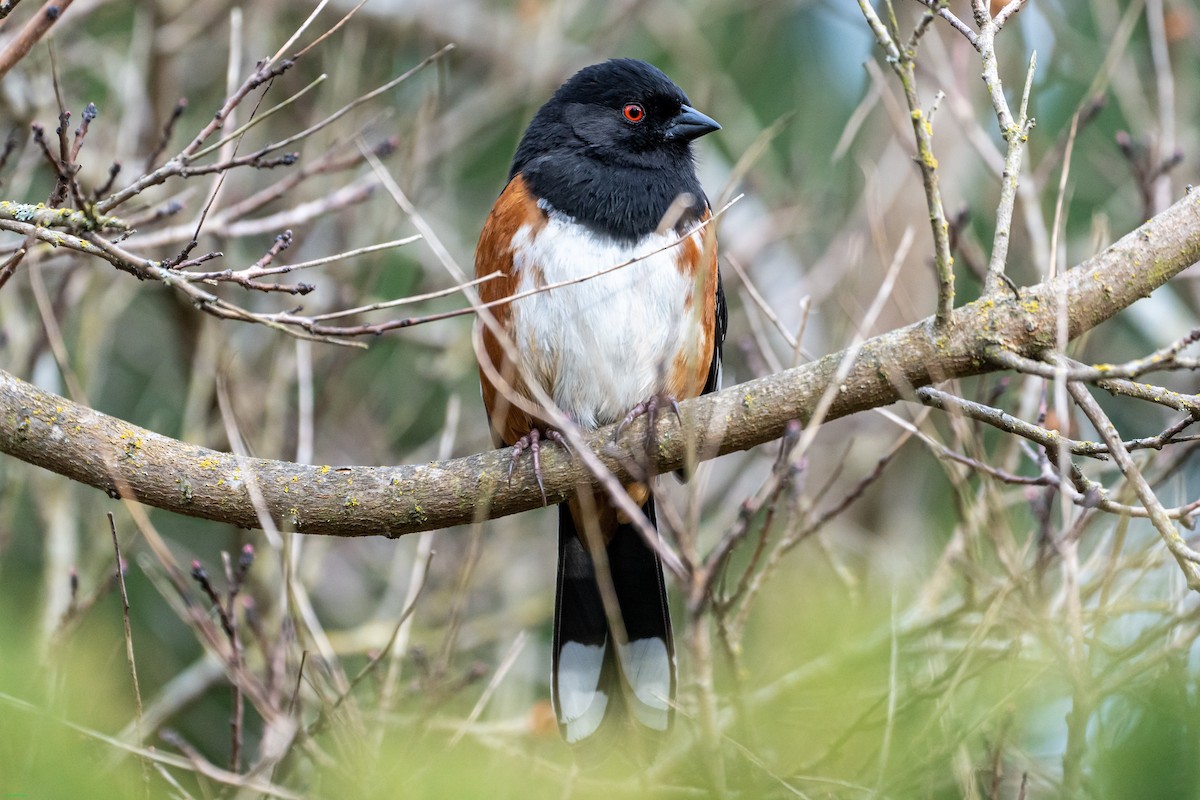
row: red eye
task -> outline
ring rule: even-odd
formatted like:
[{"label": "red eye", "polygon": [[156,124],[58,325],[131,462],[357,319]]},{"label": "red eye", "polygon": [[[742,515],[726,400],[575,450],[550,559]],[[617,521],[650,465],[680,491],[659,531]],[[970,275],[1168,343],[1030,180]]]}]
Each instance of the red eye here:
[{"label": "red eye", "polygon": [[639,123],[645,118],[645,110],[640,104],[634,103],[629,103],[624,106],[623,111],[624,117],[629,121],[635,123]]}]

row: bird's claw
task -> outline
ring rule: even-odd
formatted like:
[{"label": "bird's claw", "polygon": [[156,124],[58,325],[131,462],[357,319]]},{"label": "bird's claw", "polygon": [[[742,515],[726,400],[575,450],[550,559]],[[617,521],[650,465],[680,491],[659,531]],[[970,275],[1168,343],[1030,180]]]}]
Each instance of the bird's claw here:
[{"label": "bird's claw", "polygon": [[532,457],[535,478],[544,503],[548,503],[541,470],[540,459],[540,442],[544,439],[554,442],[570,453],[571,449],[565,438],[559,431],[552,429],[539,430],[538,428],[533,428],[514,443],[508,471],[508,481],[511,485],[513,472],[523,451],[528,450]]},{"label": "bird's claw", "polygon": [[631,423],[641,416],[647,416],[647,442],[651,446],[654,441],[655,431],[660,408],[666,404],[682,426],[682,417],[679,403],[674,396],[663,394],[656,394],[639,403],[633,407],[617,426],[612,439],[617,440]]}]

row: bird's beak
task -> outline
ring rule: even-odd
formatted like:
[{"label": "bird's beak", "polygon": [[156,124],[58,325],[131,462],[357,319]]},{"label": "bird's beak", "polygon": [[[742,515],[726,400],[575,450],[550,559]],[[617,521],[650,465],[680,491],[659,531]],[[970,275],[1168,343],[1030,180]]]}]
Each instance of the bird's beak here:
[{"label": "bird's beak", "polygon": [[666,129],[665,135],[668,140],[679,140],[687,142],[704,135],[721,129],[721,125],[706,115],[687,105],[683,105],[679,113],[671,120]]}]

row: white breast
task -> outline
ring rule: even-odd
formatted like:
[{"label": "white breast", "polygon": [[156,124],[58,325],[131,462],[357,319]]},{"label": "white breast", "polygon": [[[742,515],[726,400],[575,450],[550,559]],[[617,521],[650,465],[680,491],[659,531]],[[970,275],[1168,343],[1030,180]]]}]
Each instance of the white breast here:
[{"label": "white breast", "polygon": [[[595,427],[620,420],[635,404],[663,390],[675,355],[700,340],[699,320],[688,300],[694,290],[694,282],[675,267],[680,247],[672,247],[628,266],[584,282],[535,294],[514,303],[512,332],[523,361],[520,366],[525,379],[539,382],[560,408],[584,427]],[[679,239],[675,233],[651,234],[632,245],[594,234],[560,214],[555,214],[533,235],[530,226],[522,226],[512,240],[518,292],[595,273],[666,246]],[[692,234],[699,246],[700,233]]]}]

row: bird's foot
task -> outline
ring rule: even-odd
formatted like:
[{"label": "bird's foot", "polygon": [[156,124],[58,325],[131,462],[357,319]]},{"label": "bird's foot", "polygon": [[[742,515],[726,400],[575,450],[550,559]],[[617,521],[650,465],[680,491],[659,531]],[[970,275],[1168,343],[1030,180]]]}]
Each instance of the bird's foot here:
[{"label": "bird's foot", "polygon": [[561,433],[553,429],[541,429],[534,427],[529,432],[514,443],[508,471],[508,480],[511,484],[512,475],[522,453],[528,450],[532,457],[535,478],[543,499],[544,505],[548,502],[544,486],[540,462],[540,442],[547,440],[557,444],[569,452],[571,448]]},{"label": "bird's foot", "polygon": [[655,445],[655,434],[657,422],[661,412],[668,408],[682,425],[682,420],[679,403],[675,397],[661,392],[652,396],[634,406],[617,426],[613,438],[615,442],[629,425],[639,417],[643,416],[647,417],[647,428],[646,441],[648,450],[652,450]]}]

